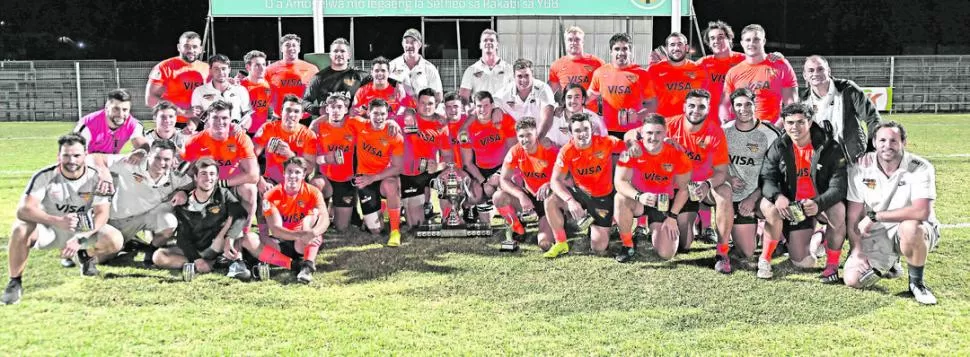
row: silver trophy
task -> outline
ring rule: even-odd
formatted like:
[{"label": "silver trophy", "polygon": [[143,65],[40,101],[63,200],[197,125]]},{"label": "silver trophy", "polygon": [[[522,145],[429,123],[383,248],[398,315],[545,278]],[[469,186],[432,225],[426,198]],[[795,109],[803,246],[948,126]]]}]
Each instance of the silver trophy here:
[{"label": "silver trophy", "polygon": [[335,163],[339,165],[343,165],[345,161],[344,156],[344,152],[341,148],[337,148],[333,151],[334,159]]},{"label": "silver trophy", "polygon": [[182,268],[182,277],[183,281],[187,282],[191,282],[195,278],[196,272],[196,268],[194,263],[189,262],[184,264]]},{"label": "silver trophy", "polygon": [[793,226],[797,225],[806,220],[806,216],[801,202],[792,202],[789,206],[789,210],[791,213],[792,219],[789,224]]},{"label": "silver trophy", "polygon": [[664,193],[656,195],[656,209],[661,212],[665,212],[669,211],[670,205],[670,198],[668,194]]},{"label": "silver trophy", "polygon": [[419,226],[416,237],[444,237],[448,238],[459,237],[483,237],[492,235],[492,230],[489,223],[478,223],[466,224],[462,218],[462,206],[467,198],[466,192],[464,188],[467,178],[463,179],[458,175],[453,163],[449,163],[444,177],[437,179],[433,185],[441,197],[451,203],[452,209],[448,215],[441,218],[440,222],[429,221]]}]

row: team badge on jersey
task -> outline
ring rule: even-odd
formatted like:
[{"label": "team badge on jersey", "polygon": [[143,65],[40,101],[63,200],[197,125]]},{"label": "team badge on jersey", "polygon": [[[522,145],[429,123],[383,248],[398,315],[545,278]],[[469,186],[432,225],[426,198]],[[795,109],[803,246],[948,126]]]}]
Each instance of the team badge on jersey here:
[{"label": "team badge on jersey", "polygon": [[627,80],[630,84],[636,83],[638,78],[639,77],[635,74],[630,73],[626,73],[625,76]]},{"label": "team badge on jersey", "polygon": [[704,137],[704,138],[698,141],[697,144],[699,148],[704,149],[705,149],[709,141],[709,137]]},{"label": "team badge on jersey", "polygon": [[92,201],[93,193],[89,192],[78,192],[79,197],[84,201],[87,203],[89,203]]},{"label": "team badge on jersey", "polygon": [[686,76],[692,80],[693,80],[697,77],[696,76],[695,72],[691,71],[689,72],[685,72]]},{"label": "team badge on jersey", "polygon": [[749,143],[745,146],[753,153],[758,153],[760,149],[758,145],[755,143]]},{"label": "team badge on jersey", "polygon": [[672,172],[673,168],[673,164],[668,163],[664,163],[663,165],[662,163],[662,168],[667,172]]},{"label": "team badge on jersey", "polygon": [[874,190],[876,186],[876,180],[874,179],[864,178],[862,181],[868,188]]},{"label": "team badge on jersey", "polygon": [[237,151],[235,150],[237,149],[235,144],[228,144],[226,147],[228,151],[233,152]]},{"label": "team badge on jersey", "polygon": [[484,72],[482,71],[478,71],[473,73],[473,75],[477,78],[481,78],[483,76]]},{"label": "team badge on jersey", "polygon": [[351,87],[355,85],[356,83],[356,79],[352,78],[344,78],[343,81],[343,83],[347,86]]},{"label": "team badge on jersey", "polygon": [[593,66],[589,65],[583,65],[583,67],[584,71],[589,72],[595,71],[594,70]]},{"label": "team badge on jersey", "polygon": [[305,204],[306,203],[302,200],[298,200],[297,202],[297,206],[301,208],[301,209],[304,208]]},{"label": "team badge on jersey", "polygon": [[218,214],[221,212],[221,208],[218,206],[214,206],[212,207],[211,207],[207,210],[212,214]]},{"label": "team badge on jersey", "polygon": [[145,177],[141,175],[134,173],[132,175],[134,180],[138,183],[142,183],[144,181]]},{"label": "team badge on jersey", "polygon": [[601,151],[596,151],[598,152],[594,152],[593,156],[597,159],[603,159],[607,156],[606,155],[605,153]]},{"label": "team badge on jersey", "polygon": [[598,208],[594,210],[596,211],[598,216],[602,218],[604,218],[608,216],[609,212],[609,210],[603,209],[598,209]]},{"label": "team badge on jersey", "polygon": [[459,142],[463,144],[465,144],[469,143],[469,136],[467,132],[468,131],[463,131],[459,133]]}]

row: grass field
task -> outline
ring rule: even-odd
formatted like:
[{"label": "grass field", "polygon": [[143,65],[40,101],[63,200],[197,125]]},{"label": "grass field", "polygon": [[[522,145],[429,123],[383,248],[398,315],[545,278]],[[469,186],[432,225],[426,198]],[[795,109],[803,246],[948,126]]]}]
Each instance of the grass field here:
[{"label": "grass field", "polygon": [[[192,354],[443,355],[635,355],[658,354],[798,355],[970,355],[970,220],[968,178],[970,174],[970,117],[955,115],[894,115],[909,129],[909,150],[930,158],[937,170],[937,215],[946,226],[939,249],[928,257],[926,278],[939,300],[939,306],[920,307],[908,294],[906,278],[881,282],[876,289],[863,291],[817,283],[818,271],[796,272],[783,257],[772,281],[757,280],[753,271],[738,271],[728,277],[713,272],[713,246],[701,244],[668,263],[647,255],[634,264],[620,265],[610,259],[580,253],[553,260],[543,260],[534,244],[515,254],[498,253],[498,239],[410,240],[399,248],[385,248],[368,237],[328,236],[318,263],[317,281],[307,286],[295,284],[289,273],[267,282],[241,283],[219,275],[202,276],[187,284],[172,272],[103,265],[101,278],[81,278],[76,269],[61,269],[55,252],[33,251],[24,278],[25,295],[19,305],[0,307],[0,355],[92,354],[97,355]],[[31,173],[56,159],[56,136],[70,129],[69,123],[0,123],[0,261],[7,262],[6,244],[16,205]],[[7,267],[0,269],[5,285]]]}]

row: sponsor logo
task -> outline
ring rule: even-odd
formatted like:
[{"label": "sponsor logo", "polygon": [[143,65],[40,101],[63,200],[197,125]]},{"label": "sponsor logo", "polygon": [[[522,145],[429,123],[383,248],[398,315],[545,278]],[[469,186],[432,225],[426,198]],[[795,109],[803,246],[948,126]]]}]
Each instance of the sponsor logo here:
[{"label": "sponsor logo", "polygon": [[864,178],[862,181],[868,188],[874,190],[876,187],[876,180],[874,179],[868,178]]}]

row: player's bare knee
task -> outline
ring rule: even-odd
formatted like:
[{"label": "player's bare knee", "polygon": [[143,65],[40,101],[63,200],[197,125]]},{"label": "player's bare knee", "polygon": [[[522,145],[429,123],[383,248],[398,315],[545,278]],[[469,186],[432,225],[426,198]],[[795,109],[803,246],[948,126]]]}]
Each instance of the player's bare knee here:
[{"label": "player's bare knee", "polygon": [[911,220],[907,220],[900,223],[897,231],[900,239],[900,244],[904,246],[914,247],[917,245],[924,245],[924,237],[927,233],[919,221]]}]

